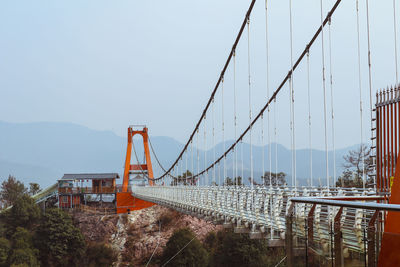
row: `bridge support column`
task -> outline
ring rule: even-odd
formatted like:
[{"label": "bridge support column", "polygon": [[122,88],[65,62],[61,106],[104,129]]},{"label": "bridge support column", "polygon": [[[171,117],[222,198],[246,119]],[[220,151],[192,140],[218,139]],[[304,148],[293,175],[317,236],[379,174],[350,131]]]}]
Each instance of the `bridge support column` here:
[{"label": "bridge support column", "polygon": [[343,210],[342,206],[337,213],[334,219],[334,248],[335,266],[338,267],[344,266],[344,260],[342,252],[343,250],[343,243],[341,227],[341,218]]},{"label": "bridge support column", "polygon": [[296,266],[294,264],[294,258],[293,239],[293,230],[292,226],[293,222],[293,215],[294,203],[291,203],[286,216],[286,226],[285,241],[285,245],[287,260],[287,266],[290,267]]},{"label": "bridge support column", "polygon": [[309,266],[313,263],[314,259],[312,254],[308,253],[313,250],[309,247],[313,245],[314,227],[313,229],[314,223],[314,214],[316,206],[314,203],[310,210],[307,217],[307,248],[306,253],[307,253],[306,257],[308,261],[307,263]]},{"label": "bridge support column", "polygon": [[373,267],[376,266],[376,258],[375,243],[376,229],[375,225],[377,217],[378,217],[379,212],[377,209],[373,215],[370,220],[368,224],[368,238],[367,236],[368,242],[368,254],[367,252],[368,258],[368,265],[369,267]]}]

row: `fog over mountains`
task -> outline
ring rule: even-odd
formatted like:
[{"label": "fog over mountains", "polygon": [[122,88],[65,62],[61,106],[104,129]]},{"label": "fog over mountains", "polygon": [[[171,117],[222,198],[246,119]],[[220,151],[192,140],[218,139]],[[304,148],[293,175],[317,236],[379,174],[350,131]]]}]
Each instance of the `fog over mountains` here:
[{"label": "fog over mountains", "polygon": [[[33,123],[16,123],[0,122],[0,182],[7,178],[10,173],[26,183],[36,182],[43,186],[47,186],[53,183],[65,173],[92,172],[117,172],[122,174],[126,150],[126,138],[118,136],[110,131],[96,131],[76,124],[47,122]],[[181,143],[169,137],[151,136],[151,142],[163,167],[169,167],[183,147]],[[298,184],[306,186],[310,173],[310,151],[306,149],[300,149],[296,151]],[[313,170],[314,184],[325,183],[325,152],[320,150],[313,150]],[[290,185],[291,161],[291,151],[278,143],[278,170],[288,173],[288,182]],[[254,175],[256,181],[260,181],[262,170],[262,147],[253,145]],[[243,142],[243,156],[244,177],[250,177],[250,145]],[[336,150],[337,176],[342,170],[343,155],[357,146]],[[226,161],[227,176],[232,177],[234,163],[231,156]],[[143,148],[137,139],[135,145],[139,159],[143,160]],[[272,171],[275,172],[275,144],[271,144],[272,162]],[[211,163],[214,158],[214,147],[207,151],[207,163]],[[152,155],[153,166],[156,176],[161,174],[161,169]],[[238,174],[241,175],[241,150],[240,145],[236,152],[239,166]],[[268,150],[270,146],[265,146],[265,170],[269,170]],[[223,151],[223,143],[215,145],[215,155],[219,156]],[[204,150],[199,150],[200,169],[204,168]],[[197,170],[197,152],[194,148],[194,169]],[[188,158],[188,169],[191,169],[191,152],[189,149]],[[333,173],[333,166],[331,162],[330,167],[331,176]],[[233,141],[226,141],[227,148]],[[186,167],[186,157],[182,164]],[[137,161],[133,153],[132,160]],[[329,152],[330,159],[334,153]]]}]

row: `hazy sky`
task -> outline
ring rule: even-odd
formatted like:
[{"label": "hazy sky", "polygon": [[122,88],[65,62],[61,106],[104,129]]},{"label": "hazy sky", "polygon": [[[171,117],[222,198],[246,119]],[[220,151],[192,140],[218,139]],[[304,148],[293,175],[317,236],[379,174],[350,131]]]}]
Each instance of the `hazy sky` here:
[{"label": "hazy sky", "polygon": [[[124,137],[129,124],[147,124],[152,135],[169,136],[184,142],[192,130],[216,82],[250,2],[242,0],[216,0],[186,1],[182,0],[112,1],[24,1],[6,0],[0,2],[0,121],[19,122],[55,121],[77,123],[97,130],[110,130]],[[356,0],[343,0],[332,20],[332,63],[336,140],[337,148],[360,142],[360,122],[357,54]],[[373,91],[395,83],[395,72],[392,0],[370,1]],[[271,0],[269,11],[270,91],[275,90],[290,68],[289,16],[288,1]],[[257,1],[250,25],[251,100],[254,114],[258,112],[266,99],[265,1]],[[293,60],[297,58],[320,23],[319,0],[314,0],[293,1]],[[319,38],[310,52],[313,147],[323,148],[323,99],[321,65],[321,43]],[[306,62],[304,61],[294,75],[296,143],[298,147],[308,147],[308,118]],[[247,30],[237,50],[236,80],[239,132],[248,124],[247,45]],[[364,140],[369,139],[370,132],[365,3],[360,1],[360,10],[362,89],[364,108]],[[289,99],[287,85],[278,98],[277,121],[278,142],[289,147]],[[225,137],[233,139],[233,66],[229,66],[225,79],[224,93]],[[220,141],[222,137],[220,133],[222,113],[221,93],[217,93],[214,118],[217,135],[214,142]],[[330,102],[328,32],[327,27],[325,31],[325,60],[327,71],[327,96],[329,119],[331,110]],[[260,125],[255,125],[252,140],[260,144]],[[324,1],[324,16],[335,1]],[[212,112],[207,117],[207,129],[212,128]],[[329,143],[331,147],[331,121],[328,121]],[[275,108],[270,113],[272,129]],[[207,144],[212,145],[209,131]],[[396,13],[400,14],[399,2]]]}]

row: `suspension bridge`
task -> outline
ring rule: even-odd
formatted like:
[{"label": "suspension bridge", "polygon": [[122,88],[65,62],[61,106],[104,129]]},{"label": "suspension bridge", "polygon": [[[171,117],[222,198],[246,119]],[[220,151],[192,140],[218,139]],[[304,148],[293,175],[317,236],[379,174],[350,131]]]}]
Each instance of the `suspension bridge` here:
[{"label": "suspension bridge", "polygon": [[[132,186],[129,190],[135,198],[164,206],[218,223],[239,233],[248,233],[250,238],[266,238],[271,246],[285,246],[287,266],[294,266],[296,257],[302,254],[304,258],[304,265],[330,265],[340,266],[349,265],[349,258],[357,258],[367,266],[394,266],[400,263],[396,250],[400,249],[399,229],[395,225],[399,224],[400,190],[396,170],[399,141],[400,110],[398,106],[400,92],[398,87],[396,19],[396,4],[393,0],[393,36],[394,48],[393,52],[395,81],[395,86],[374,93],[371,48],[369,4],[367,0],[361,10],[359,1],[354,1],[357,61],[353,63],[358,68],[358,77],[353,77],[358,83],[359,98],[354,100],[354,105],[359,105],[359,126],[360,144],[368,143],[372,150],[372,164],[367,165],[363,157],[361,164],[362,188],[345,188],[336,186],[335,138],[333,66],[331,25],[335,22],[335,12],[341,8],[341,0],[336,1],[331,7],[324,7],[324,1],[320,1],[320,23],[300,54],[295,58],[293,43],[293,17],[292,2],[289,0],[289,47],[290,63],[286,75],[273,91],[270,86],[269,15],[269,1],[265,1],[265,55],[266,71],[265,100],[260,110],[254,110],[252,99],[253,92],[252,71],[251,42],[259,39],[251,36],[252,14],[256,1],[252,0],[244,17],[241,26],[213,90],[185,145],[173,163],[167,169],[161,164],[147,134],[147,128],[135,131],[133,126],[128,128],[128,146],[123,185],[128,186],[129,176],[132,171],[140,174],[148,180],[148,186]],[[298,186],[296,171],[296,137],[298,121],[295,99],[302,95],[306,95],[308,110],[307,118],[308,130],[309,147],[312,147],[312,126],[323,128],[324,136],[326,180],[325,186],[317,186],[312,176],[312,152],[310,148],[310,173],[309,186]],[[277,105],[284,105],[283,90],[289,96],[288,123],[290,135],[291,157],[287,159],[291,164],[290,186],[278,183],[278,169],[277,154],[273,167],[272,150],[268,148],[268,155],[253,155],[252,146],[254,135],[260,134],[262,146],[278,139],[276,117],[283,118],[277,111]],[[244,99],[237,99],[237,59],[241,56],[247,58],[248,126],[238,131],[238,113],[243,114],[243,108],[239,109],[237,102]],[[312,104],[310,94],[313,89],[323,91],[322,123],[316,126],[312,124]],[[222,137],[224,153],[216,155],[215,149],[210,164],[206,153],[199,152],[199,139],[206,148],[208,137],[214,148],[216,134]],[[310,56],[313,52],[320,55],[320,84],[315,88],[311,88]],[[141,132],[144,142],[145,162],[140,163],[132,138],[133,134]],[[254,157],[262,157],[262,173],[269,169],[269,174],[260,184],[254,176]],[[227,117],[233,118],[234,140],[230,146],[226,147],[225,132]],[[243,185],[237,177],[244,178],[243,157],[250,157],[249,185]],[[369,142],[364,141],[363,124],[364,116],[370,116],[371,130]],[[228,89],[233,97],[233,110],[226,112],[224,95]],[[296,71],[301,68],[305,69],[306,85],[297,85]],[[153,176],[149,145],[160,170],[158,177]],[[367,63],[367,87],[362,84],[363,55]],[[369,113],[363,109],[363,94],[369,95]],[[249,155],[243,155],[243,142],[246,138],[250,145]],[[247,42],[247,49],[242,56],[238,54],[238,46]],[[365,20],[366,32],[360,29],[360,12]],[[227,173],[227,160],[232,164],[232,173]],[[333,148],[333,157],[329,160],[328,145]],[[130,164],[132,147],[136,164]],[[225,179],[231,174],[233,183],[227,184]],[[363,52],[361,40],[365,40],[367,49]],[[333,177],[328,170],[333,160]],[[216,114],[221,117],[216,126]],[[328,124],[332,133],[329,141]],[[200,165],[200,156],[205,158]],[[216,112],[216,108],[220,108],[222,112]]]},{"label": "suspension bridge", "polygon": [[[398,81],[396,0],[387,13],[393,23],[385,26],[394,30],[387,34],[385,42],[393,43],[391,62],[386,62],[395,79],[387,80],[385,89],[374,87],[374,62],[380,60],[371,56],[379,53],[371,48],[373,41],[370,30],[375,22],[370,15],[369,0],[352,2],[355,21],[354,27],[355,43],[348,43],[346,48],[355,50],[355,62],[342,61],[331,55],[335,45],[332,32],[336,23],[341,23],[340,17],[335,16],[346,2],[339,0],[333,2],[317,1],[319,14],[307,14],[317,17],[319,21],[309,38],[301,48],[294,47],[295,29],[308,25],[293,25],[293,15],[297,12],[292,7],[292,1],[288,0],[287,20],[289,41],[287,55],[289,63],[282,79],[273,87],[270,72],[275,66],[271,60],[270,37],[271,22],[270,0],[256,6],[256,0],[252,0],[244,16],[236,37],[214,87],[195,125],[181,151],[167,168],[157,157],[157,147],[153,147],[146,126],[135,125],[128,127],[128,141],[122,187],[116,189],[117,213],[144,208],[156,204],[164,206],[232,228],[237,233],[247,233],[252,238],[264,238],[270,246],[284,246],[286,250],[286,265],[291,266],[301,265],[312,266],[329,265],[341,266],[358,264],[367,266],[400,266],[400,227],[400,171],[397,160],[400,149],[400,90]],[[358,111],[358,121],[350,121],[351,127],[345,130],[359,135],[360,144],[366,144],[372,149],[370,158],[360,157],[360,173],[362,184],[361,188],[346,188],[338,182],[336,156],[336,132],[344,129],[336,128],[335,109]],[[357,86],[351,89],[359,96],[344,103],[335,98],[334,68],[338,74],[342,67],[334,63],[353,64],[357,74],[351,78]],[[279,183],[278,175],[279,169],[277,142],[281,136],[288,133],[290,141],[290,174],[288,183]],[[323,134],[325,182],[313,178],[313,129],[318,128]],[[299,137],[307,139],[310,155],[308,186],[301,186],[299,182],[296,150]],[[254,9],[263,7],[265,36],[252,35]],[[263,96],[257,95],[261,87],[254,83],[254,66],[257,59],[265,64]],[[133,141],[135,135],[142,135],[144,147],[144,159],[140,160]],[[252,146],[256,141],[274,148],[255,156]],[[252,54],[251,48],[262,39],[266,57]],[[148,181],[143,187],[130,184],[131,175],[138,175]],[[255,158],[260,159],[263,179],[255,176]],[[223,141],[223,152],[218,154],[215,149],[216,139]],[[365,135],[365,120],[370,120],[370,137]],[[234,140],[227,145],[227,123]],[[247,90],[248,99],[239,98],[237,92]],[[322,99],[312,99],[313,91],[321,92]],[[207,158],[207,146],[213,146],[212,158]],[[243,143],[249,142],[249,153],[244,154]],[[248,169],[243,166],[244,158],[249,159],[250,165]],[[287,120],[286,129],[279,128],[282,120]],[[299,117],[299,109],[306,110],[304,118]],[[245,123],[246,127],[239,128],[239,119]],[[316,112],[323,120],[313,120]],[[361,156],[365,148],[361,145]],[[226,177],[232,177],[230,184]],[[243,84],[243,71],[246,77]]]}]

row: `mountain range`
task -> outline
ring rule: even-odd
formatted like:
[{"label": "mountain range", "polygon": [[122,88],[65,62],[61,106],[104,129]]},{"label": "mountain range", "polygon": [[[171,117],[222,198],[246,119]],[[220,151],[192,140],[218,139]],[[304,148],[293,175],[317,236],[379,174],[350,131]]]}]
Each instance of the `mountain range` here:
[{"label": "mountain range", "polygon": [[[86,127],[70,123],[41,122],[33,123],[12,123],[0,121],[0,182],[7,178],[10,174],[25,183],[34,182],[38,183],[43,187],[53,184],[56,180],[61,178],[64,173],[97,172],[117,172],[122,174],[126,150],[126,138],[118,136],[110,131],[99,131],[90,129]],[[253,145],[253,161],[255,181],[259,181],[262,171],[262,153],[264,148],[265,158],[264,168],[267,172],[269,168],[268,151],[271,147],[272,161],[272,171],[275,172],[275,147],[277,147],[278,162],[278,172],[282,171],[288,174],[287,179],[289,185],[291,178],[291,151],[280,144],[272,144],[264,147]],[[164,168],[169,167],[183,147],[183,144],[170,137],[158,136],[151,136],[150,140],[160,162]],[[296,154],[296,173],[299,186],[309,184],[310,170],[310,149],[297,149]],[[325,151],[313,149],[312,152],[314,184],[324,184],[326,175],[325,166]],[[241,175],[242,164],[244,177],[250,177],[250,144],[244,143],[236,149],[237,157],[238,175]],[[348,151],[358,146],[354,146],[342,149],[336,151],[336,170],[338,176],[342,171],[343,157]],[[214,155],[219,156],[223,151],[224,144],[220,143],[206,151],[207,165],[213,161]],[[227,176],[232,177],[234,164],[232,156],[227,156],[226,165]],[[143,149],[138,140],[134,140],[135,148],[140,161],[143,157]],[[204,168],[205,164],[204,150],[198,149],[200,170]],[[152,161],[156,176],[162,173],[153,154]],[[191,169],[192,159],[190,148],[187,154],[187,169]],[[194,169],[197,170],[197,151],[194,147],[193,152]],[[186,169],[186,156],[182,162],[180,170]],[[331,177],[333,174],[333,166],[332,162],[329,167]],[[225,142],[225,148],[232,144],[232,140]],[[241,161],[242,147],[243,145],[243,162]],[[329,150],[329,159],[334,154]],[[136,161],[135,155],[131,160]]]}]

